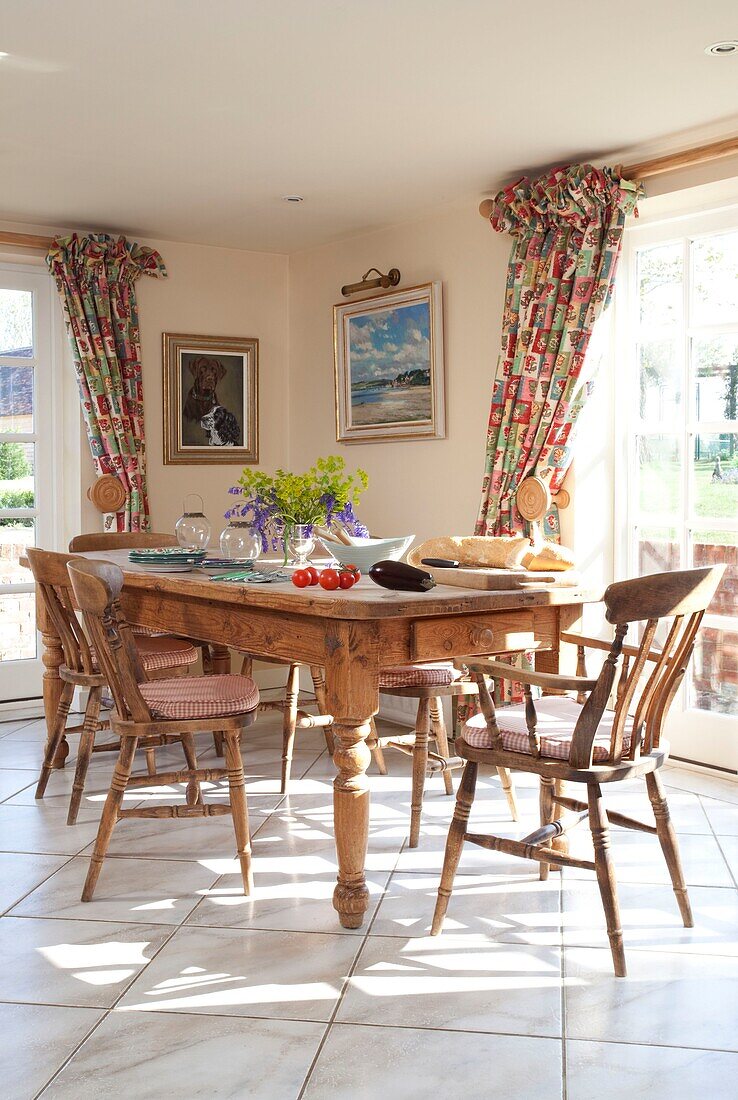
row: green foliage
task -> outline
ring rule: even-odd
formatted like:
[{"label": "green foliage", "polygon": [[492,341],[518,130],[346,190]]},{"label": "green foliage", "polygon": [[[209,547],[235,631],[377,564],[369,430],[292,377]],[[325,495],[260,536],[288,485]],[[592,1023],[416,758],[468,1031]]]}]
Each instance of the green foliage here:
[{"label": "green foliage", "polygon": [[2,442],[0,446],[0,480],[16,480],[28,476],[31,472],[31,467],[22,444],[10,442]]},{"label": "green foliage", "polygon": [[299,525],[325,524],[329,514],[339,511],[348,504],[354,505],[368,484],[368,476],[362,468],[352,474],[345,472],[345,460],[335,455],[321,458],[305,473],[295,474],[279,469],[273,477],[260,470],[245,469],[238,483],[245,498],[257,499],[262,502],[288,526]]},{"label": "green foliage", "polygon": [[0,491],[0,508],[17,509],[34,507],[34,491],[30,489],[25,490],[15,489]]}]

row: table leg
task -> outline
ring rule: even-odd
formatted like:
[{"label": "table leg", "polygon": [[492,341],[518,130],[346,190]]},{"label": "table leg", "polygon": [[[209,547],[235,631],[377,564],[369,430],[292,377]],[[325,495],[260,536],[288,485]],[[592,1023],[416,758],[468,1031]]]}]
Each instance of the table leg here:
[{"label": "table leg", "polygon": [[368,840],[370,797],[366,771],[372,756],[365,742],[371,731],[371,719],[378,709],[378,670],[367,624],[338,622],[330,625],[326,638],[327,709],[334,717],[333,733],[335,742],[334,761],[338,773],[334,781],[334,826],[338,863],[338,879],[332,902],[343,927],[356,929],[362,925],[369,898],[365,877],[365,865]]},{"label": "table leg", "polygon": [[231,659],[229,647],[216,643],[210,643],[211,654],[213,673],[217,675],[229,674],[231,671]]},{"label": "table leg", "polygon": [[[42,660],[44,668],[42,687],[43,699],[47,731],[47,748],[53,733],[55,720],[63,688],[63,683],[59,676],[58,670],[63,661],[63,651],[60,639],[51,620],[47,614],[38,586],[36,590],[36,610],[37,628],[41,634],[43,647]],[[65,736],[63,736],[56,751],[52,765],[56,770],[64,767],[66,758],[69,754],[69,745]]]}]

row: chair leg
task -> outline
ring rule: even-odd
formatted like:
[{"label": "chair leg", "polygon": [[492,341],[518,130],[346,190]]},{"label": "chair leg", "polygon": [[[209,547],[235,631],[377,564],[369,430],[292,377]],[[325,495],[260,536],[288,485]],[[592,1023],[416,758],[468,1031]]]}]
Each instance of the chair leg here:
[{"label": "chair leg", "polygon": [[[327,714],[326,687],[323,669],[319,666],[310,666],[310,670],[317,704],[319,713],[323,715]],[[335,749],[334,737],[330,726],[323,727],[327,750],[332,757]]]},{"label": "chair leg", "polygon": [[67,819],[67,824],[72,826],[76,823],[96,734],[99,724],[99,717],[102,689],[98,687],[92,687],[89,693],[78,751],[76,767]]},{"label": "chair leg", "polygon": [[410,826],[409,847],[413,848],[417,847],[419,839],[424,787],[428,763],[428,743],[430,728],[430,699],[424,698],[419,701],[416,720],[412,762],[411,822]]},{"label": "chair leg", "polygon": [[694,925],[690,902],[683,874],[676,833],[670,817],[669,809],[660,776],[656,772],[645,775],[648,794],[653,810],[658,837],[665,858],[672,882],[673,888],[684,926],[691,929]]},{"label": "chair leg", "polygon": [[145,749],[145,756],[148,776],[152,776],[156,775],[157,766],[156,763],[156,751],[154,747],[149,747]]},{"label": "chair leg", "polygon": [[621,923],[614,867],[610,853],[609,824],[599,784],[588,784],[589,822],[593,840],[595,869],[604,909],[616,977],[627,976]]},{"label": "chair leg", "polygon": [[497,770],[508,805],[512,819],[515,821],[519,821],[519,812],[517,804],[515,788],[511,776],[509,769],[497,766]]},{"label": "chair leg", "polygon": [[225,734],[225,751],[228,774],[230,805],[237,845],[237,852],[241,869],[245,895],[250,895],[253,890],[252,862],[245,780],[240,744],[240,732],[228,730]]},{"label": "chair leg", "polygon": [[387,775],[387,767],[380,739],[377,733],[375,720],[373,716],[370,720],[370,726],[371,730],[370,737],[366,740],[369,747],[380,775]]},{"label": "chair leg", "polygon": [[281,783],[281,793],[285,795],[289,783],[296,727],[299,692],[299,676],[300,666],[296,663],[291,663],[289,668],[283,713],[283,745]]},{"label": "chair leg", "polygon": [[117,820],[124,793],[129,780],[138,741],[137,737],[123,737],[118,758],[114,769],[108,794],[104,805],[91,860],[81,898],[85,902],[91,901],[93,896],[102,865],[108,849],[112,833]]},{"label": "chair leg", "polygon": [[[554,801],[555,779],[544,776],[540,776],[540,783],[539,797],[540,819],[541,827],[550,824],[555,820],[555,806]],[[550,864],[542,862],[539,865],[539,874],[540,880],[544,881],[548,879]]]},{"label": "chair leg", "polygon": [[[181,742],[188,768],[192,771],[197,771],[198,764],[196,754],[194,736],[191,734],[181,734]],[[186,789],[186,803],[190,806],[194,806],[203,803],[203,798],[199,781],[195,779],[191,779],[188,783]]]},{"label": "chair leg", "polygon": [[74,691],[74,684],[64,682],[54,722],[52,734],[48,741],[46,750],[35,794],[35,799],[42,799],[53,767],[55,755],[63,737]]},{"label": "chair leg", "polygon": [[243,657],[240,671],[240,675],[248,677],[251,677],[253,672],[253,657],[249,654],[245,654]]},{"label": "chair leg", "polygon": [[441,931],[451,895],[455,876],[462,853],[466,828],[474,798],[478,768],[478,763],[468,761],[465,766],[458,791],[454,813],[447,840],[441,878],[431,930],[431,935],[438,935]]},{"label": "chair leg", "polygon": [[213,731],[213,737],[215,752],[218,757],[223,757],[224,751],[224,740],[222,731]]},{"label": "chair leg", "polygon": [[[430,718],[431,726],[439,754],[448,761],[450,754],[449,742],[443,714],[442,702],[440,698],[433,698],[430,702]],[[442,772],[446,795],[453,796],[453,785],[451,769],[447,766]]]}]

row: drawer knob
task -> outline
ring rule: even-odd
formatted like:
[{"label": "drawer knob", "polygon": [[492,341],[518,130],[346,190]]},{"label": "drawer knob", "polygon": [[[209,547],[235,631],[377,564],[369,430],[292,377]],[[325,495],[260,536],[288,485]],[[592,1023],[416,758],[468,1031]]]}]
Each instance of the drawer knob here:
[{"label": "drawer knob", "polygon": [[494,633],[492,629],[488,628],[475,628],[471,633],[471,641],[474,646],[480,648],[490,648],[494,640]]}]

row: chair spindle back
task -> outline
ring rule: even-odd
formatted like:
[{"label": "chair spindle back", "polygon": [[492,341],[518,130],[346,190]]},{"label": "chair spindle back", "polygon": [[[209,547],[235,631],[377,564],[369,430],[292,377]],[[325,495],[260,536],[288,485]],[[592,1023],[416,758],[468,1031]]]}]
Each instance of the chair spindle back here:
[{"label": "chair spindle back", "polygon": [[96,672],[88,639],[74,609],[72,588],[66,565],[75,558],[69,554],[52,552],[30,547],[25,551],[45,610],[60,640],[64,656],[64,663],[71,672],[90,674]]}]

